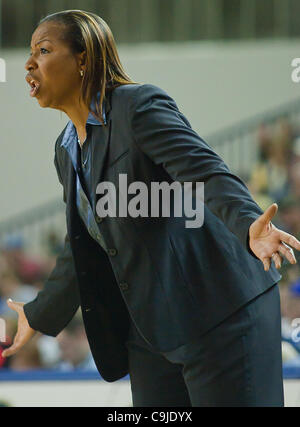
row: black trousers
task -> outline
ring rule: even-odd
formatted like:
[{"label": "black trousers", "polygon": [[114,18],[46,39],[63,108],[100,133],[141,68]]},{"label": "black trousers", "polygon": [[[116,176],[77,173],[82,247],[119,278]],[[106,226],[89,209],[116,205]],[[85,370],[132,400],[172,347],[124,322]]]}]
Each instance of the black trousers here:
[{"label": "black trousers", "polygon": [[284,406],[283,391],[281,341],[281,327],[280,304],[278,284],[248,303],[216,327],[197,339],[172,351],[163,353],[155,351],[142,339],[132,322],[127,344],[129,359],[129,373],[131,384],[133,407],[185,407],[192,406],[213,407]]}]

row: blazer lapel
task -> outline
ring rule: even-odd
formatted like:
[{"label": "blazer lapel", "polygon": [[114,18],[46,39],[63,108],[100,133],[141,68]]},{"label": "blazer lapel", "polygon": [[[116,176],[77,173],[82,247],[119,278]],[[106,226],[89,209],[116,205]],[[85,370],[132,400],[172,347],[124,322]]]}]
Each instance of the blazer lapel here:
[{"label": "blazer lapel", "polygon": [[[109,163],[111,147],[110,146],[111,124],[111,100],[112,92],[109,92],[105,100],[105,106],[106,126],[94,126],[92,135],[93,141],[93,146],[96,148],[93,150],[92,159],[91,175],[92,181],[92,189],[94,196],[96,193],[96,188],[99,182],[103,181],[104,176],[106,170]],[[103,163],[99,165],[99,156],[102,158],[103,155]],[[94,207],[93,205],[94,215],[95,211],[96,202]]]},{"label": "blazer lapel", "polygon": [[[106,126],[96,126],[94,127],[92,136],[93,140],[96,139],[96,143],[93,142],[94,149],[92,155],[92,165],[91,169],[92,187],[93,194],[96,195],[96,188],[99,182],[103,181],[106,169],[109,162],[110,142],[111,121],[109,117]],[[98,160],[103,157],[103,163]]]},{"label": "blazer lapel", "polygon": [[66,165],[67,181],[66,207],[66,214],[67,228],[69,236],[73,235],[74,217],[77,213],[76,198],[76,173],[72,163],[71,159],[67,159],[69,160],[64,164]]},{"label": "blazer lapel", "polygon": [[[105,102],[106,126],[93,126],[93,131],[92,135],[93,141],[98,143],[93,144],[94,148],[92,156],[92,165],[91,169],[92,187],[93,194],[96,194],[96,188],[99,183],[103,181],[109,166],[119,154],[120,149],[122,150],[121,144],[114,146],[110,143],[112,126],[111,112],[112,108],[111,100],[113,91],[107,95]],[[72,163],[69,159],[68,163],[67,172],[68,176],[67,181],[67,216],[70,220],[70,224],[74,224],[74,214],[77,215],[76,198],[76,174]],[[102,166],[99,161],[100,154],[104,156]],[[97,203],[97,200],[93,208],[94,216],[96,213],[95,208]]]}]

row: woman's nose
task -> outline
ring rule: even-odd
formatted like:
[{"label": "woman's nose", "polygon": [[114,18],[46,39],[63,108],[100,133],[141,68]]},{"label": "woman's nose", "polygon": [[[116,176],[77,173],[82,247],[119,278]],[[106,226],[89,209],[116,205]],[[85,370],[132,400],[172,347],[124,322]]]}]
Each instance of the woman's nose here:
[{"label": "woman's nose", "polygon": [[25,68],[28,72],[29,71],[33,69],[36,68],[36,64],[35,63],[32,59],[31,57],[30,57],[25,64]]}]

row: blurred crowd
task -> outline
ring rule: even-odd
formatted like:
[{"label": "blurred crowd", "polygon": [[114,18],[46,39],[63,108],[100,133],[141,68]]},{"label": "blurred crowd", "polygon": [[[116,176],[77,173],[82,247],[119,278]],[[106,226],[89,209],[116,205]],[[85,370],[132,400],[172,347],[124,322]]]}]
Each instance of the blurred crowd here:
[{"label": "blurred crowd", "polygon": [[[253,197],[260,207],[264,210],[274,202],[278,204],[279,209],[272,222],[278,227],[300,239],[300,129],[294,125],[285,117],[281,117],[271,124],[262,123],[257,130],[257,142],[259,149],[258,161],[246,183]],[[300,270],[299,266],[300,258],[300,252],[293,250],[298,263],[294,266],[284,261],[280,271],[282,278],[280,282],[282,326],[283,360],[286,365],[300,365]]]},{"label": "blurred crowd", "polygon": [[[15,371],[37,369],[50,369],[63,371],[86,370],[96,370],[89,348],[84,329],[80,310],[69,324],[56,338],[48,337],[37,333],[27,346],[10,358],[4,360],[1,356],[2,349],[10,345],[17,329],[17,314],[7,307],[6,302],[8,298],[18,302],[28,302],[33,300],[55,265],[57,255],[61,248],[62,243],[54,231],[47,234],[45,251],[37,257],[27,253],[22,237],[10,237],[0,250],[0,317],[6,320],[6,343],[0,343],[0,369],[7,368]],[[260,206],[264,210],[274,202],[278,203],[279,209],[272,223],[283,230],[294,235],[300,240],[300,130],[293,126],[286,117],[282,117],[270,124],[262,123],[257,130],[257,141],[252,142],[258,144],[259,151],[258,160],[250,175],[245,181],[253,197]],[[300,253],[294,251],[298,264],[292,265],[285,261],[281,268],[282,279],[280,283],[282,318],[282,328],[283,358],[285,363],[300,364],[300,304]]]},{"label": "blurred crowd", "polygon": [[[300,130],[296,126],[292,126],[289,120],[285,117],[281,117],[272,124],[261,124],[257,131],[257,142],[259,150],[257,163],[253,168],[250,176],[246,183],[253,197],[260,207],[264,210],[275,202],[278,204],[279,209],[273,221],[276,226],[300,239]],[[291,265],[285,261],[281,269],[281,273],[283,277],[280,283],[282,287],[290,286],[300,278],[300,271],[298,265]],[[300,261],[300,252],[294,251],[297,261]]]},{"label": "blurred crowd", "polygon": [[33,300],[54,267],[57,256],[62,247],[62,243],[54,231],[47,235],[45,251],[37,257],[27,253],[22,237],[10,237],[5,243],[0,253],[0,318],[5,320],[6,328],[6,342],[0,342],[0,369],[9,369],[13,371],[21,371],[51,369],[65,372],[79,370],[97,370],[90,352],[84,328],[80,309],[67,326],[56,338],[50,337],[37,333],[31,341],[16,354],[8,358],[1,357],[3,349],[10,346],[17,331],[18,314],[7,306],[7,299],[11,297],[12,301],[25,303]]}]

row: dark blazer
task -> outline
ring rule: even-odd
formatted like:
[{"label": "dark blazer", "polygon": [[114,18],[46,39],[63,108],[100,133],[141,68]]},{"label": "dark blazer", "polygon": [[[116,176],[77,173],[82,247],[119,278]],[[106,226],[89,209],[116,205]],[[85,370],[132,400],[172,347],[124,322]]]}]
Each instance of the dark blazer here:
[{"label": "dark blazer", "polygon": [[[93,126],[93,137],[99,141],[92,160],[93,192],[100,181],[110,181],[118,187],[118,174],[127,173],[128,182],[143,181],[150,190],[151,182],[204,182],[205,191],[204,224],[199,228],[185,228],[186,217],[131,218],[108,217],[101,219],[94,213],[108,250],[107,255],[98,243],[90,237],[78,214],[75,201],[75,172],[68,154],[60,145],[65,131],[57,139],[55,149],[55,163],[59,179],[63,186],[66,205],[67,235],[64,249],[58,257],[56,266],[35,300],[25,305],[25,313],[32,328],[55,337],[68,323],[80,305],[91,350],[100,373],[106,381],[115,381],[128,373],[126,341],[129,327],[129,313],[144,338],[158,351],[170,351],[205,333],[249,301],[265,291],[282,278],[274,266],[267,273],[248,245],[248,232],[250,224],[263,212],[252,198],[244,182],[232,173],[217,154],[194,131],[171,97],[154,85],[130,84],[116,88],[107,98],[106,105],[107,126]],[[103,147],[100,142],[108,141],[104,166],[100,172],[97,166],[97,154]]]}]

